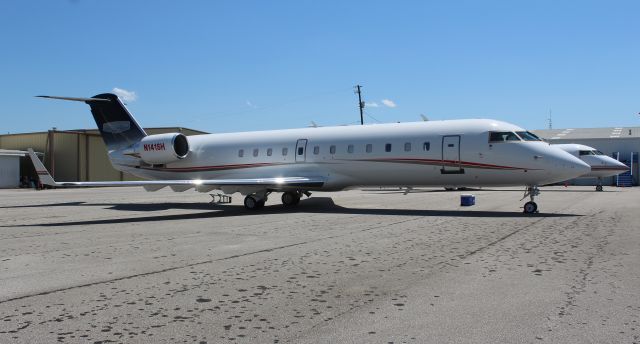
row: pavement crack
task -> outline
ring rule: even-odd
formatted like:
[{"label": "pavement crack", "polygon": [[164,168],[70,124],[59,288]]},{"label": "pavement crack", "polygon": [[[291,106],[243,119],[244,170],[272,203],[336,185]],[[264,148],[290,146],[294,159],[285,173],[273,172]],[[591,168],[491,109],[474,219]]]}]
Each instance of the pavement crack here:
[{"label": "pavement crack", "polygon": [[357,233],[383,228],[420,219],[419,216],[414,218],[406,219],[399,221],[373,226],[343,234],[324,237],[313,240],[304,241],[260,250],[233,255],[221,258],[201,261],[184,265],[146,272],[105,280],[82,284],[34,293],[6,299],[0,300],[0,304],[3,304],[24,299],[77,289],[87,287],[114,282],[126,280],[158,274],[212,263],[229,260],[252,255],[270,252],[283,249],[294,247],[325,240],[333,239],[350,235]]}]

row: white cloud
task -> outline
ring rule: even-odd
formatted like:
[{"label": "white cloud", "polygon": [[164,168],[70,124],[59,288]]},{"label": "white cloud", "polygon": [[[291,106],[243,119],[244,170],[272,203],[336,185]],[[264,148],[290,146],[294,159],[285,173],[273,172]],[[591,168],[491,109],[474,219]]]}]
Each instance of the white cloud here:
[{"label": "white cloud", "polygon": [[371,107],[375,108],[379,107],[379,104],[375,102],[370,102],[372,103],[365,103],[365,107]]},{"label": "white cloud", "polygon": [[253,104],[253,103],[248,100],[246,100],[246,105],[250,107],[255,109],[256,107],[257,109],[257,106]]},{"label": "white cloud", "polygon": [[396,103],[391,100],[387,99],[383,99],[382,101],[381,99],[382,104],[390,108],[395,108],[397,106]]},{"label": "white cloud", "polygon": [[137,95],[134,91],[130,91],[116,87],[112,89],[112,92],[118,96],[122,101],[127,102],[132,102],[136,100],[137,99]]}]

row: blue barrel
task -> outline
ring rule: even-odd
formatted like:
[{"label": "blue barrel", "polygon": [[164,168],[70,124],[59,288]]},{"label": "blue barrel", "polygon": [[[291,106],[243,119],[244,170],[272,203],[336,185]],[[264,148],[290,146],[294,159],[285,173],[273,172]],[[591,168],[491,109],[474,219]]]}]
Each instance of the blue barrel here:
[{"label": "blue barrel", "polygon": [[471,206],[475,205],[475,196],[471,194],[462,194],[461,197],[461,206]]}]

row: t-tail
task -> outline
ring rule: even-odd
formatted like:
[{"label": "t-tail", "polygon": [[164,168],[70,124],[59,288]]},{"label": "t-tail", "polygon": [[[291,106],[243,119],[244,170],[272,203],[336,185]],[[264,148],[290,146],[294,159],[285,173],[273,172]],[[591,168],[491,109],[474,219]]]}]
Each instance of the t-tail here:
[{"label": "t-tail", "polygon": [[139,142],[147,135],[124,105],[116,95],[109,93],[104,93],[88,98],[65,97],[53,96],[37,96],[42,98],[59,99],[63,100],[80,101],[87,103],[90,107],[93,116],[104,142],[109,150],[115,150],[127,148]]}]

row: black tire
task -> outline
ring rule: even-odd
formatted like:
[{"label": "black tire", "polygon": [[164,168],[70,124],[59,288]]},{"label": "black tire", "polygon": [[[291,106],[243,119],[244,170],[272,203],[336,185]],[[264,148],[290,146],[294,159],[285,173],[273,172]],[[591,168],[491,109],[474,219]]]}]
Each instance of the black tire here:
[{"label": "black tire", "polygon": [[298,204],[300,200],[300,198],[298,194],[293,192],[284,192],[282,195],[281,199],[284,206],[294,206]]},{"label": "black tire", "polygon": [[244,205],[246,209],[250,210],[254,210],[259,208],[259,202],[252,196],[246,196],[244,200]]},{"label": "black tire", "polygon": [[597,185],[596,187],[596,191],[603,191],[603,186],[601,185]]},{"label": "black tire", "polygon": [[531,202],[526,202],[524,206],[524,213],[530,214],[538,212],[537,211],[537,204],[534,202],[533,202],[529,201]]},{"label": "black tire", "polygon": [[257,201],[257,208],[255,209],[259,209],[264,208],[266,200],[264,198],[263,200]]}]

